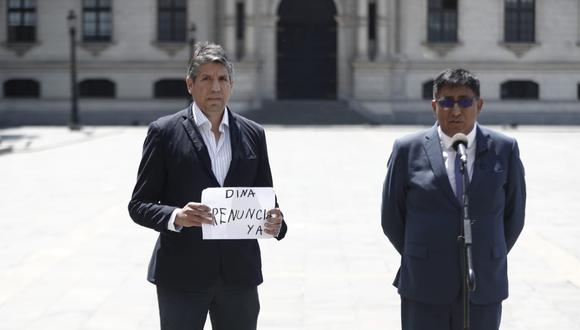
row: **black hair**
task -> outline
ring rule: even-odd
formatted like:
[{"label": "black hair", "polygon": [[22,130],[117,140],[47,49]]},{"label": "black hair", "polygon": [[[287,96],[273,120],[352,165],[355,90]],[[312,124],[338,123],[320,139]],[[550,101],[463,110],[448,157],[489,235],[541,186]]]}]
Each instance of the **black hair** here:
[{"label": "black hair", "polygon": [[447,86],[452,87],[465,86],[471,89],[474,93],[477,98],[481,97],[480,96],[480,82],[478,78],[473,74],[467,70],[460,68],[448,68],[439,74],[434,81],[433,86],[433,98],[436,98],[439,92],[443,87]]}]

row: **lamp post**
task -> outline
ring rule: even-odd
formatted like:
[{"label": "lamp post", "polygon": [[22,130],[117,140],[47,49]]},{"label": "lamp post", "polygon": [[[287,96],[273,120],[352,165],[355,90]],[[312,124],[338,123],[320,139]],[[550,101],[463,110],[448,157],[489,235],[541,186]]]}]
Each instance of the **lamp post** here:
[{"label": "lamp post", "polygon": [[189,32],[189,44],[190,48],[189,57],[190,57],[190,59],[193,54],[194,47],[196,42],[196,25],[193,21],[190,25]]},{"label": "lamp post", "polygon": [[81,127],[79,118],[78,103],[78,95],[76,64],[76,33],[77,17],[74,10],[69,10],[67,18],[68,25],[70,38],[70,63],[71,85],[71,108],[69,128],[72,130],[79,130]]}]

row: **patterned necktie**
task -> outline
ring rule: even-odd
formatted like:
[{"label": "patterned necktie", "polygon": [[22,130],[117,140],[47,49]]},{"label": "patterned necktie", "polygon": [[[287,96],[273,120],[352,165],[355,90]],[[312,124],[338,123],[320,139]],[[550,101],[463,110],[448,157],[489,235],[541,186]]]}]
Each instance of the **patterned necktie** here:
[{"label": "patterned necktie", "polygon": [[463,204],[463,190],[462,177],[462,173],[460,169],[460,157],[458,153],[457,152],[455,159],[454,165],[455,183],[455,194],[457,199],[462,206]]}]

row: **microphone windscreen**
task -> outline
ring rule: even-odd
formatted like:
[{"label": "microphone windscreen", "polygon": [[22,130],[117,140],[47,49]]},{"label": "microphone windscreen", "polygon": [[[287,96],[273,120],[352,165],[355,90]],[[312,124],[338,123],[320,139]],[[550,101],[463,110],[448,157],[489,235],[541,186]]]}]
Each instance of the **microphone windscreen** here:
[{"label": "microphone windscreen", "polygon": [[451,140],[453,149],[456,150],[459,144],[464,144],[467,149],[468,141],[467,137],[465,134],[461,133],[456,133],[452,138]]}]

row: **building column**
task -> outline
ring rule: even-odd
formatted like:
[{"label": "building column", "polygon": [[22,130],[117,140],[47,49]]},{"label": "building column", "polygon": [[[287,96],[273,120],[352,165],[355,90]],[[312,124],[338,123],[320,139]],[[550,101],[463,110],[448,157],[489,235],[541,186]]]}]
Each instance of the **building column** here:
[{"label": "building column", "polygon": [[358,0],[357,15],[357,61],[368,61],[369,57],[368,34],[368,0]]},{"label": "building column", "polygon": [[388,48],[391,55],[398,55],[400,51],[400,42],[399,38],[400,32],[400,24],[403,22],[400,20],[404,19],[399,15],[399,9],[398,0],[387,0],[387,14],[388,18],[387,22],[388,26],[387,33],[388,31]]},{"label": "building column", "polygon": [[577,27],[578,31],[577,40],[577,46],[580,46],[580,0],[578,0],[578,5],[577,22]]},{"label": "building column", "polygon": [[261,68],[260,73],[260,85],[258,93],[260,99],[274,100],[276,98],[277,78],[277,27],[278,17],[274,15],[262,15],[256,18],[259,27],[259,31],[261,36],[259,40],[259,50],[255,50],[257,54],[259,54]]},{"label": "building column", "polygon": [[387,60],[388,56],[388,44],[389,40],[388,31],[388,5],[387,0],[377,0],[377,61],[383,61]]},{"label": "building column", "polygon": [[255,35],[255,27],[256,21],[255,19],[256,15],[254,3],[254,0],[246,0],[245,7],[245,30],[244,34],[245,38],[244,43],[244,60],[253,60],[255,56],[256,52]]},{"label": "building column", "polygon": [[349,61],[356,54],[355,47],[355,40],[353,40],[353,30],[356,26],[353,17],[349,15],[335,16],[337,27],[337,96],[338,99],[346,99],[352,97],[353,93],[352,88],[352,67]]},{"label": "building column", "polygon": [[226,51],[232,59],[236,60],[236,46],[235,23],[235,0],[225,0],[225,7],[224,30],[224,46]]}]

